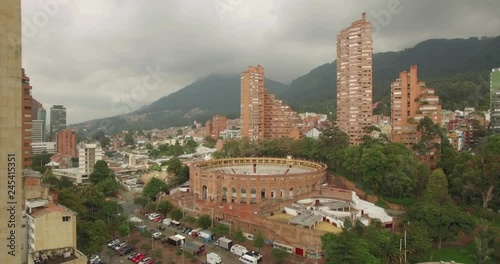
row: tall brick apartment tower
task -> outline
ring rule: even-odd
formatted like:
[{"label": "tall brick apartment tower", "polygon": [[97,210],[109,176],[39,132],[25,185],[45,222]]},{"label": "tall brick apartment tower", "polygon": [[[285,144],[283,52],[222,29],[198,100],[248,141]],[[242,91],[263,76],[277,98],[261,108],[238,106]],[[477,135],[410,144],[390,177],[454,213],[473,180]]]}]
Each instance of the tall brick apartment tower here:
[{"label": "tall brick apartment tower", "polygon": [[78,157],[77,147],[76,132],[72,130],[68,129],[65,129],[58,132],[56,137],[57,139],[57,152],[63,155],[63,156]]},{"label": "tall brick apartment tower", "polygon": [[362,19],[353,22],[351,26],[341,31],[337,36],[337,124],[341,130],[348,134],[350,143],[356,145],[362,143],[362,137],[364,134],[363,127],[372,125],[372,27],[371,23],[366,21],[366,14],[362,13]]},{"label": "tall brick apartment tower", "polygon": [[[409,71],[400,72],[398,79],[391,83],[391,111],[392,141],[395,142],[403,143],[409,147],[420,141],[421,136],[417,129],[418,124],[421,119],[427,116],[435,123],[441,123],[441,106],[439,102],[439,96],[435,92],[433,88],[425,87],[425,83],[418,79],[418,70],[417,65],[412,65]],[[421,157],[425,162],[432,163],[432,157]]]},{"label": "tall brick apartment tower", "polygon": [[227,127],[227,117],[223,116],[224,115],[217,114],[210,120],[206,122],[205,129],[206,136],[209,136],[215,139],[218,139],[221,131],[225,130]]},{"label": "tall brick apartment tower", "polygon": [[32,113],[32,101],[33,99],[31,93],[32,87],[30,84],[30,78],[25,74],[25,70],[23,67],[22,72],[22,94],[23,98],[22,102],[23,110],[23,124],[22,122],[23,129],[22,136],[23,134],[22,147],[22,167],[25,168],[31,167],[32,163],[32,149],[31,145],[32,141],[31,139],[32,135],[32,122],[33,118]]},{"label": "tall brick apartment tower", "polygon": [[242,137],[247,137],[251,140],[258,140],[266,138],[270,138],[291,137],[296,139],[300,137],[300,132],[299,127],[300,123],[300,119],[296,113],[288,105],[284,104],[282,100],[276,98],[274,94],[267,93],[264,82],[264,68],[259,65],[257,66],[249,66],[247,70],[241,74],[241,115],[242,129],[241,131]]}]

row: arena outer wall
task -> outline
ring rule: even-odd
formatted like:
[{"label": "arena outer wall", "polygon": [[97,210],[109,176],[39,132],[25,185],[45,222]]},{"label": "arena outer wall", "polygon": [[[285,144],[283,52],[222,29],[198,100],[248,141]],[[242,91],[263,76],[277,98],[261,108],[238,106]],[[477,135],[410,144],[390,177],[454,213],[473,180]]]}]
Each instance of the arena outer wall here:
[{"label": "arena outer wall", "polygon": [[[245,203],[258,204],[270,199],[293,199],[294,196],[307,194],[320,189],[321,185],[326,179],[327,165],[311,161],[287,158],[249,157],[242,157],[240,158],[234,158],[220,159],[197,162],[190,165],[190,183],[192,192],[196,199],[206,200],[212,202]],[[276,174],[236,174],[230,169],[239,166],[253,166],[259,168],[259,165],[263,166],[272,167],[295,168],[296,167],[308,170],[307,172],[295,172]]]}]

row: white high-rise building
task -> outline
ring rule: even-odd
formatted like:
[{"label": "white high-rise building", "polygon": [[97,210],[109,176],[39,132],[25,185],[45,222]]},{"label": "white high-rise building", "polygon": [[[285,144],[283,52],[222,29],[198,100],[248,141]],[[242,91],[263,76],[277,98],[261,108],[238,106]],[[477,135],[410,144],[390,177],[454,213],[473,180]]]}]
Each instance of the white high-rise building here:
[{"label": "white high-rise building", "polygon": [[82,144],[79,149],[79,169],[84,172],[84,173],[89,174],[93,171],[93,167],[98,160],[102,160],[103,158],[102,148],[96,144]]}]

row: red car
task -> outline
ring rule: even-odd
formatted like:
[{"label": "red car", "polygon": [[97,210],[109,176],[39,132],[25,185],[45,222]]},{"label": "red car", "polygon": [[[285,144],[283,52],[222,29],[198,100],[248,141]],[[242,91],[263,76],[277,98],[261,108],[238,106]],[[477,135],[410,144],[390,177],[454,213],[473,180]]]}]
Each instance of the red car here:
[{"label": "red car", "polygon": [[159,216],[153,220],[155,221],[153,222],[159,222],[163,220],[164,218],[164,217],[160,215],[161,216]]},{"label": "red car", "polygon": [[131,260],[136,263],[140,262],[140,261],[146,257],[146,256],[142,254],[139,254],[137,255],[133,258]]}]

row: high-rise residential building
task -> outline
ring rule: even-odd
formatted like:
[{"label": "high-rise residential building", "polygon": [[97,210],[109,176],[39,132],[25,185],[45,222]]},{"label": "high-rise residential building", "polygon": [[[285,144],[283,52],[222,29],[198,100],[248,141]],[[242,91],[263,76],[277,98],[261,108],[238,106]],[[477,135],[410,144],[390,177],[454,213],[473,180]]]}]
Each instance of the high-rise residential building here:
[{"label": "high-rise residential building", "polygon": [[40,143],[44,141],[43,138],[43,121],[41,120],[33,120],[32,123],[32,134],[31,139],[32,143]]},{"label": "high-rise residential building", "polygon": [[207,121],[206,125],[205,126],[205,135],[211,137],[215,139],[218,139],[220,135],[220,132],[226,129],[227,127],[227,117],[217,114],[211,120]]},{"label": "high-rise residential building", "polygon": [[32,97],[31,93],[32,88],[30,84],[30,78],[25,74],[25,70],[22,68],[22,80],[23,102],[23,115],[22,120],[23,126],[23,140],[22,145],[23,149],[22,160],[23,160],[22,164],[23,168],[31,167],[32,163],[31,141],[32,131],[32,107],[31,105],[32,101]]},{"label": "high-rise residential building", "polygon": [[352,23],[351,26],[341,31],[337,36],[337,126],[348,135],[350,143],[356,145],[362,143],[362,138],[365,134],[364,127],[372,125],[372,39],[372,26],[370,22],[366,21],[366,14],[362,13],[362,19]]},{"label": "high-rise residential building", "polygon": [[275,97],[275,95],[267,92],[265,87],[264,78],[264,68],[259,65],[257,66],[249,66],[247,71],[243,72],[241,75],[241,130],[242,137],[247,137],[251,140],[258,140],[266,138],[276,138],[285,137],[300,138],[300,133],[299,127],[300,125],[300,117],[287,105]]},{"label": "high-rise residential building", "polygon": [[493,68],[490,77],[490,119],[489,128],[491,132],[496,133],[500,133],[500,68]]},{"label": "high-rise residential building", "polygon": [[47,135],[46,130],[47,132],[46,121],[46,110],[42,107],[43,108],[39,108],[37,112],[37,120],[43,121],[42,122],[42,140],[45,141],[47,140]]},{"label": "high-rise residential building", "polygon": [[96,144],[82,144],[79,149],[79,168],[82,172],[86,174],[90,174],[93,170],[93,168],[96,162],[103,159],[102,148]]},{"label": "high-rise residential building", "polygon": [[56,136],[59,131],[66,128],[66,108],[62,105],[53,105],[50,110],[50,138],[53,142],[54,141],[56,140]]},{"label": "high-rise residential building", "polygon": [[441,124],[441,106],[439,102],[439,96],[435,92],[433,88],[426,87],[424,82],[418,80],[418,69],[416,65],[412,65],[409,71],[401,72],[398,79],[391,84],[391,111],[392,141],[406,144],[408,147],[420,141],[421,136],[417,129],[418,124],[420,120],[427,116],[435,123]]},{"label": "high-rise residential building", "polygon": [[56,137],[57,139],[57,152],[65,156],[77,157],[78,156],[77,149],[76,132],[72,130],[68,129],[65,129],[58,132]]},{"label": "high-rise residential building", "polygon": [[23,223],[23,206],[22,169],[23,154],[24,100],[23,96],[21,63],[22,59],[21,34],[21,0],[0,1],[0,26],[2,33],[0,40],[0,111],[1,118],[0,127],[0,181],[0,224],[0,240],[2,244],[0,248],[1,263],[22,263],[22,246],[23,236],[21,227]]},{"label": "high-rise residential building", "polygon": [[38,116],[39,109],[43,108],[43,105],[34,98],[32,96],[31,100],[32,112],[32,119],[35,120],[39,119]]}]

